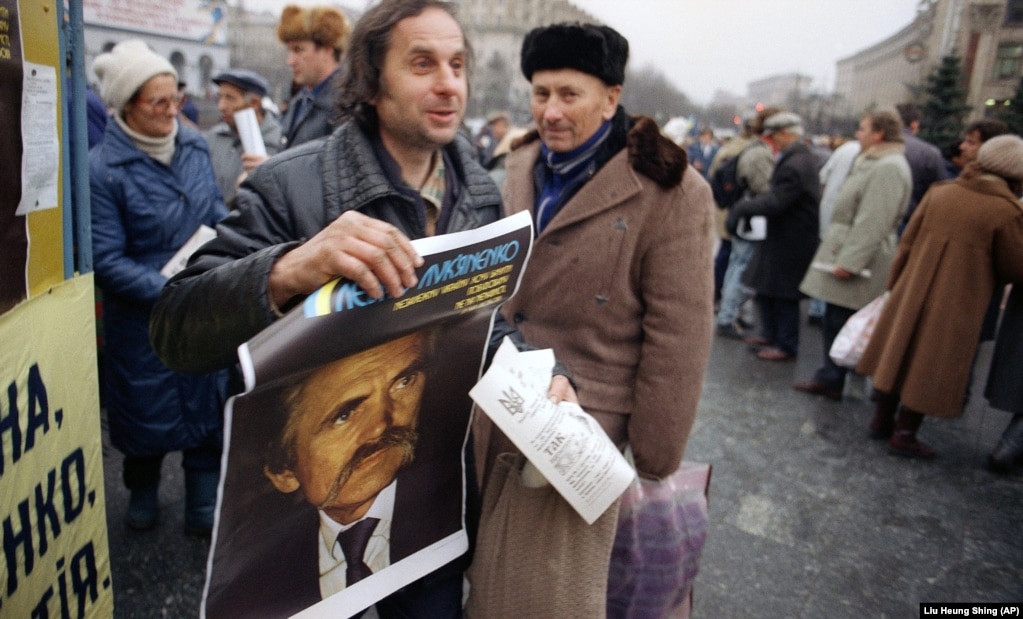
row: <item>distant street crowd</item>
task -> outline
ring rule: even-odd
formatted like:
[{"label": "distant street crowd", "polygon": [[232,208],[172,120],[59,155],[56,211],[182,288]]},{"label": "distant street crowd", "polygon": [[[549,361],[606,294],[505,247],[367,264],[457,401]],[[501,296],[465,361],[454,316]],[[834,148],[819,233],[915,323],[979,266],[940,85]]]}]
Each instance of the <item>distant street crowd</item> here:
[{"label": "distant street crowd", "polygon": [[[876,411],[867,431],[872,438],[887,440],[892,453],[915,458],[934,458],[935,452],[915,436],[925,417],[951,418],[961,415],[968,398],[978,344],[995,339],[995,354],[984,393],[991,406],[1015,413],[1000,442],[992,447],[988,463],[992,471],[1007,473],[1023,454],[1023,354],[1023,290],[1023,212],[1019,200],[1023,175],[1023,143],[1000,119],[986,118],[964,125],[960,143],[944,152],[917,137],[921,120],[919,109],[908,103],[889,111],[871,111],[862,117],[854,140],[831,139],[825,148],[805,137],[800,116],[770,107],[747,119],[739,136],[719,145],[710,130],[704,129],[688,147],[690,162],[708,177],[718,205],[720,245],[715,259],[717,336],[744,340],[759,360],[789,362],[799,354],[800,300],[810,298],[809,322],[822,328],[821,366],[812,376],[794,383],[793,389],[837,401],[842,399],[846,375],[851,371],[871,377]],[[852,316],[881,295],[887,299],[865,352],[854,368],[839,365],[828,355],[837,335]]]}]

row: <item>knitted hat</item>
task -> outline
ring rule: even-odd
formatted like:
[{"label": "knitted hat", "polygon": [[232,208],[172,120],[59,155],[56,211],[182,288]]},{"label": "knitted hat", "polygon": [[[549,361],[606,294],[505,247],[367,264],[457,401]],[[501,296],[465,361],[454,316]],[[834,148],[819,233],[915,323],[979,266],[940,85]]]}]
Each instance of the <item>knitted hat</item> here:
[{"label": "knitted hat", "polygon": [[311,40],[318,46],[332,48],[342,52],[347,45],[351,30],[349,22],[341,12],[329,6],[321,6],[305,8],[294,5],[288,5],[283,10],[280,23],[277,30],[278,39],[284,43],[296,41]]},{"label": "knitted hat", "polygon": [[978,162],[982,169],[1006,179],[1013,180],[1023,180],[1023,140],[1018,136],[1010,134],[1005,134],[991,138],[983,143],[978,152]]},{"label": "knitted hat", "polygon": [[611,27],[577,23],[563,23],[555,25],[535,28],[526,35],[521,49],[521,69],[527,80],[531,80],[533,73],[541,70],[574,69],[597,77],[609,86],[624,84],[626,65],[629,53],[628,41]]},{"label": "knitted hat", "polygon": [[109,52],[96,56],[93,65],[93,70],[99,79],[100,95],[106,105],[120,111],[138,90],[152,77],[163,74],[171,74],[177,82],[177,72],[168,60],[152,51],[144,41],[135,39],[120,42]]}]

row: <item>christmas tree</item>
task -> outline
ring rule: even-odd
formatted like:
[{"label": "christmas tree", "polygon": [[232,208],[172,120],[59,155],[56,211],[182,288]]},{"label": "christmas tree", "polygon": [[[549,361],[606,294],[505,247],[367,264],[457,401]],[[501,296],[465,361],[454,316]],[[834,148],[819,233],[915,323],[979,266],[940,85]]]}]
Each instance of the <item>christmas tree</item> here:
[{"label": "christmas tree", "polygon": [[919,137],[933,144],[947,144],[956,140],[961,134],[963,126],[963,118],[970,108],[965,102],[967,91],[962,85],[963,79],[959,56],[949,55],[942,58],[940,63],[933,73],[928,76],[924,91],[926,99],[921,107],[922,119]]}]

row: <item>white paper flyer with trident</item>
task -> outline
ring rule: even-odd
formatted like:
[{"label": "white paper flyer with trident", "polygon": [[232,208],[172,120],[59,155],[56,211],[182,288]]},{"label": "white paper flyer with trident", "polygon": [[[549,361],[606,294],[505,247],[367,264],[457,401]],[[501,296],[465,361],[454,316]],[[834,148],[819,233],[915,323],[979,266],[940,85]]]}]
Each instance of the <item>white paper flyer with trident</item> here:
[{"label": "white paper flyer with trident", "polygon": [[506,338],[500,347],[488,371],[469,393],[476,403],[588,524],[592,524],[625,490],[635,476],[635,472],[597,422],[576,404],[567,402],[556,405],[546,399],[555,358],[551,349],[521,352]]}]

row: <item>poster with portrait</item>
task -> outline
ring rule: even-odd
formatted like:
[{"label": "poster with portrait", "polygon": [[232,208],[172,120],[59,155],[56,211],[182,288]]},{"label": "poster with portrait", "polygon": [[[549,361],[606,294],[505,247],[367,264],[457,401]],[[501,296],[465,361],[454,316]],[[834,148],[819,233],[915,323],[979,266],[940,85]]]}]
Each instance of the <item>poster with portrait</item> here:
[{"label": "poster with portrait", "polygon": [[226,419],[227,445],[203,604],[205,617],[352,616],[400,588],[464,556],[469,544],[465,524],[465,449],[472,407],[469,391],[479,379],[496,307],[513,294],[530,252],[532,231],[529,213],[519,213],[481,229],[414,241],[425,262],[417,271],[419,283],[399,298],[372,299],[350,281],[332,281],[238,350],[247,390],[229,402]]}]

